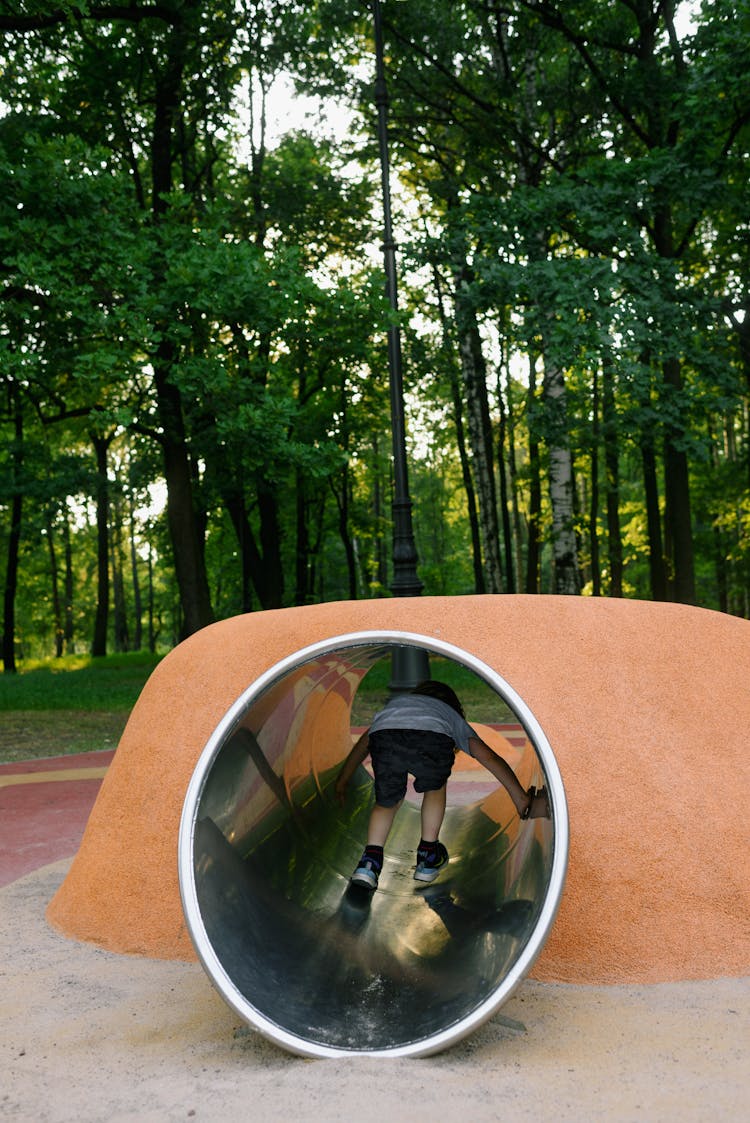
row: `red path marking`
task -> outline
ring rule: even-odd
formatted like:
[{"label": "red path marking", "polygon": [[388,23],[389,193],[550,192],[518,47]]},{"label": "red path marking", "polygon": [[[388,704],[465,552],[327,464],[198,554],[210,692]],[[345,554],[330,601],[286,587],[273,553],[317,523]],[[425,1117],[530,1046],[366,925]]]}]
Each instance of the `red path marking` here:
[{"label": "red path marking", "polygon": [[85,826],[99,790],[104,773],[114,754],[113,750],[0,765],[0,888],[47,864],[75,854],[79,847]]},{"label": "red path marking", "polygon": [[[74,855],[78,849],[105,772],[114,754],[114,749],[76,755],[0,764],[0,888],[45,865]],[[462,802],[482,797],[487,785],[468,783],[468,775],[451,802]],[[501,730],[511,744],[522,746],[526,740],[521,725],[492,726]],[[352,729],[354,735],[362,729]]]}]

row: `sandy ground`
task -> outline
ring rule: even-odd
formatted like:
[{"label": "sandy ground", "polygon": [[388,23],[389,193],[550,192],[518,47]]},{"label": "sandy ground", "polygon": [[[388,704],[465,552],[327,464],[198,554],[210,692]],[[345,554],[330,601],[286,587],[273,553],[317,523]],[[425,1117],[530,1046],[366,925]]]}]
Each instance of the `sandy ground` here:
[{"label": "sandy ground", "polygon": [[205,1120],[316,1121],[327,1123],[396,1119],[424,1123],[474,1123],[485,1120],[717,1121],[747,1118],[750,1083],[750,978],[632,986],[587,986],[526,981],[493,1019],[464,1041],[435,1057],[416,1060],[359,1057],[313,1061],[291,1056],[240,1023],[216,993],[199,965],[118,955],[62,937],[44,919],[45,908],[70,866],[66,859],[43,868],[0,889],[0,1118],[38,1123]]},{"label": "sandy ground", "polygon": [[[133,712],[93,809],[75,863],[55,861],[0,888],[0,1118],[42,1123],[240,1119],[264,1122],[481,1123],[486,1120],[679,1122],[750,1119],[750,928],[747,737],[750,624],[685,606],[563,598],[485,597],[318,606],[225,621],[189,639],[160,664]],[[268,664],[341,627],[409,628],[459,645],[471,636],[475,656],[499,667],[542,724],[564,776],[571,827],[570,865],[560,912],[531,979],[476,1033],[438,1056],[419,1060],[366,1057],[308,1060],[287,1054],[238,1021],[196,963],[177,961],[187,939],[173,851],[186,788],[202,747],[227,709]],[[350,735],[348,707],[331,691],[324,746]],[[7,836],[16,844],[22,829],[6,819]],[[556,638],[567,658],[548,657]],[[152,959],[117,954],[134,946]]]}]

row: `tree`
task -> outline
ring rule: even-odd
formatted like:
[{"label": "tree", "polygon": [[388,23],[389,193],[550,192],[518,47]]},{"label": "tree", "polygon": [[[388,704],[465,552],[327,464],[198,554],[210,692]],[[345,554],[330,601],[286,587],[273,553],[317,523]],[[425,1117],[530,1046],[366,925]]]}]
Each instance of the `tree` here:
[{"label": "tree", "polygon": [[[77,11],[36,3],[4,18],[2,43],[0,341],[5,410],[0,416],[2,576],[16,659],[32,633],[58,650],[95,630],[97,650],[137,642],[142,609],[148,644],[171,642],[217,615],[332,597],[383,595],[387,589],[388,410],[382,339],[391,321],[375,242],[380,228],[370,12],[348,0],[323,0],[314,7],[265,0],[223,9],[208,0]],[[385,25],[410,455],[423,582],[428,593],[475,588],[693,599],[730,611],[748,612],[750,455],[747,251],[747,38],[737,34],[749,5],[706,2],[685,31],[678,6],[620,0],[613,4],[480,0],[434,4],[384,5]],[[349,136],[333,145],[319,130],[270,136],[270,96],[282,71],[310,92],[336,94],[353,112]],[[156,514],[148,497],[166,482],[166,511]]]},{"label": "tree", "polygon": [[[652,245],[661,293],[660,309],[669,308],[668,325],[662,324],[658,363],[661,375],[659,394],[664,445],[665,511],[668,551],[672,563],[671,596],[691,603],[695,597],[692,526],[687,448],[690,426],[684,380],[684,357],[665,338],[664,328],[673,329],[682,304],[678,275],[697,228],[749,115],[747,92],[739,89],[733,76],[745,69],[746,40],[731,45],[715,33],[731,13],[724,1],[704,6],[701,17],[707,21],[693,36],[680,36],[675,20],[677,4],[660,4],[650,0],[582,12],[544,1],[530,0],[522,5],[563,38],[581,59],[589,75],[591,92],[604,98],[618,149],[628,157],[628,166],[620,171],[634,175],[629,188],[637,202],[633,218]],[[720,54],[728,68],[717,84]],[[718,114],[716,110],[716,95],[729,96]],[[708,67],[703,52],[710,45]]]}]

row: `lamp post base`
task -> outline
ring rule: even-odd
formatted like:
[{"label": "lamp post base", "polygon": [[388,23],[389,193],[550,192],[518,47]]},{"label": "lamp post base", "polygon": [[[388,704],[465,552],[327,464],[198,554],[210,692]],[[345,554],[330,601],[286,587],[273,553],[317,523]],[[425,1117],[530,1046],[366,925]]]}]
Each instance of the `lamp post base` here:
[{"label": "lamp post base", "polygon": [[394,647],[391,662],[391,679],[389,683],[389,691],[394,694],[406,692],[412,689],[420,683],[430,678],[430,664],[427,652],[417,647],[405,647]]}]

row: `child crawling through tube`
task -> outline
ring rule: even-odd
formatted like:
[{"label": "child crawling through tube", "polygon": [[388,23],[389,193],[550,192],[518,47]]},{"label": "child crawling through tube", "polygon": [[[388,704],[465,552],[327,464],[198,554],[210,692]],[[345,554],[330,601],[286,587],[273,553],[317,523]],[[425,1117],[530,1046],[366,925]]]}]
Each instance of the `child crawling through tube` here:
[{"label": "child crawling through tube", "polygon": [[343,804],[347,787],[358,766],[370,755],[374,774],[376,802],[371,813],[365,850],[350,882],[376,890],[383,863],[383,850],[396,814],[405,796],[408,774],[414,775],[414,789],[423,794],[421,809],[421,834],[414,877],[419,882],[432,882],[448,861],[447,849],[438,839],[446,807],[446,789],[457,749],[461,749],[479,761],[507,790],[521,818],[536,818],[550,815],[546,790],[524,789],[509,764],[486,744],[466,721],[461,703],[451,687],[437,680],[426,680],[408,693],[398,695],[376,714],[370,726],[357,740],[343,764],[335,785],[336,798]]}]

